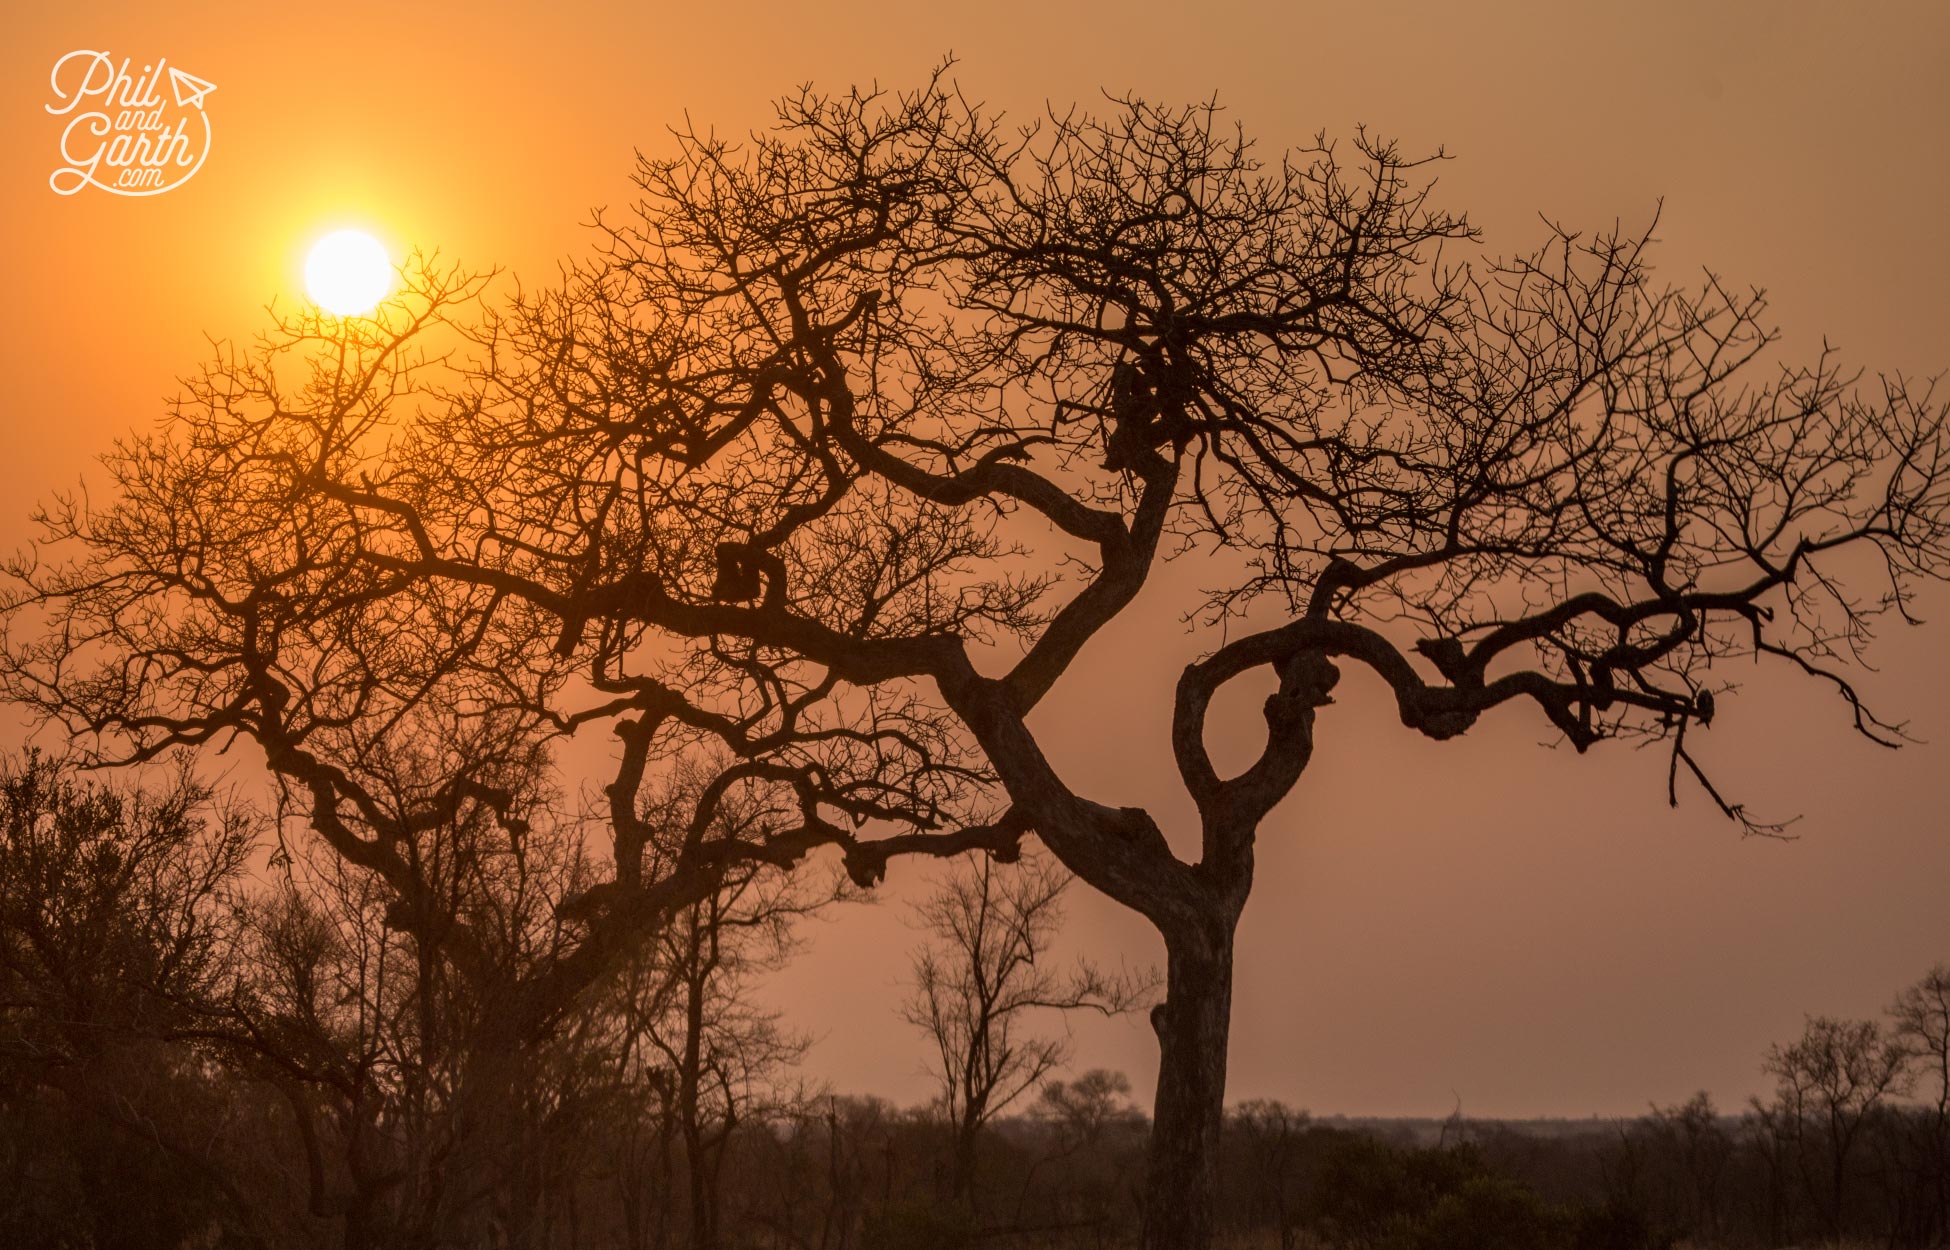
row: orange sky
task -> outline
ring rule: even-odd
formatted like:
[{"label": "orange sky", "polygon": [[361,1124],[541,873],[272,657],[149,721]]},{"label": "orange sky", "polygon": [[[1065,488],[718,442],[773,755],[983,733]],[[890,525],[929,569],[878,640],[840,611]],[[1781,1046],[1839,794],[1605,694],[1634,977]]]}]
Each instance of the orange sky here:
[{"label": "orange sky", "polygon": [[[19,543],[31,501],[85,474],[93,451],[160,412],[159,397],[204,354],[203,335],[248,336],[269,298],[292,299],[308,242],[339,225],[540,278],[577,246],[591,206],[625,202],[632,149],[656,149],[682,114],[733,132],[766,120],[771,97],[799,82],[911,84],[951,49],[968,93],[1023,113],[1109,88],[1180,100],[1218,95],[1268,148],[1364,123],[1415,148],[1449,147],[1441,194],[1512,251],[1537,239],[1539,212],[1577,226],[1643,222],[1664,196],[1662,270],[1680,280],[1708,262],[1733,279],[1768,286],[1791,354],[1817,351],[1824,333],[1860,365],[1926,374],[1950,366],[1950,161],[1950,6],[1936,3],[1272,4],[1152,4],[824,5],[496,4],[15,6],[0,53],[0,223],[5,226],[0,372],[7,380],[0,547]],[[1538,748],[1539,723],[1514,713],[1447,745],[1407,734],[1371,685],[1350,673],[1301,788],[1262,832],[1258,885],[1242,926],[1231,1085],[1233,1097],[1276,1096],[1321,1112],[1508,1115],[1628,1112],[1705,1087],[1729,1103],[1757,1090],[1759,1053],[1813,1012],[1866,1015],[1949,950],[1950,594],[1934,594],[1931,626],[1887,637],[1869,688],[1931,744],[1892,755],[1850,738],[1838,705],[1761,683],[1724,704],[1710,743],[1727,781],[1764,814],[1804,812],[1797,843],[1742,841],[1696,794],[1667,811],[1661,758],[1620,748],[1583,759]],[[170,62],[214,83],[210,160],[189,184],[149,200],[49,191],[59,122],[42,112],[54,60],[82,47]],[[1170,680],[1188,655],[1165,585],[1147,600],[1163,626],[1128,619],[1061,688],[1041,726],[1066,774],[1096,795],[1184,821],[1164,737]],[[840,1088],[920,1098],[919,1051],[890,1011],[910,934],[888,905],[835,916],[775,994],[821,1040],[809,1065]],[[1158,958],[1147,926],[1079,890],[1072,909],[1078,943],[1101,957]],[[1140,1024],[1081,1027],[1079,1060],[1150,1080],[1152,1042]]]}]

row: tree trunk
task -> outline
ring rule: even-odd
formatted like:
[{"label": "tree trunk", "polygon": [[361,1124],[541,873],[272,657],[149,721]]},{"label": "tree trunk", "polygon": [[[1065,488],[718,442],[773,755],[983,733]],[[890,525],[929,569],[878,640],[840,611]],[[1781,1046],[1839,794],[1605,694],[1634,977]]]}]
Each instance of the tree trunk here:
[{"label": "tree trunk", "polygon": [[979,1124],[966,1117],[955,1128],[954,1142],[950,1181],[951,1199],[971,1212],[974,1208],[976,1149]]},{"label": "tree trunk", "polygon": [[1206,1250],[1215,1233],[1234,954],[1230,922],[1215,931],[1167,935],[1167,998],[1151,1014],[1160,1045],[1160,1063],[1149,1146],[1142,1246],[1147,1250]]},{"label": "tree trunk", "polygon": [[702,1034],[705,1024],[708,969],[699,963],[699,934],[693,927],[690,971],[687,976],[686,1029],[679,1079],[680,1125],[684,1146],[692,1250],[715,1250],[717,1243],[717,1200],[704,1132],[702,1098]]}]

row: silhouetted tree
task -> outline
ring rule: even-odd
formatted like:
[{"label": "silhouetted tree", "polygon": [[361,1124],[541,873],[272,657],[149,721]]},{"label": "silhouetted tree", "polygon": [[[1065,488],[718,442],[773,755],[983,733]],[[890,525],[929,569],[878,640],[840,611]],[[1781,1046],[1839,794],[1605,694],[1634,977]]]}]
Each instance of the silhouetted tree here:
[{"label": "silhouetted tree", "polygon": [[262,1232],[256,1204],[225,1167],[238,1109],[203,1080],[209,1055],[196,1042],[209,1013],[221,1007],[239,970],[231,909],[261,824],[248,808],[224,800],[182,767],[159,779],[87,778],[57,759],[34,753],[0,762],[0,1153],[8,1179],[0,1182],[0,1240],[12,1245],[172,1243],[189,1235]]},{"label": "silhouetted tree", "polygon": [[[1898,738],[1859,698],[1841,661],[1949,563],[1944,405],[1898,379],[1863,387],[1830,354],[1803,368],[1770,366],[1763,299],[1709,276],[1685,290],[1652,281],[1645,235],[1553,233],[1527,255],[1486,257],[1465,219],[1435,206],[1427,164],[1365,134],[1264,160],[1209,107],[1166,109],[1131,98],[1010,128],[937,78],[909,95],[800,93],[782,103],[777,127],[741,145],[694,132],[637,171],[643,198],[591,262],[480,326],[466,381],[422,384],[402,372],[401,334],[437,318],[449,291],[417,289],[370,329],[328,325],[332,345],[304,395],[286,395],[258,362],[229,356],[190,395],[170,433],[112,457],[120,502],[50,511],[49,537],[81,548],[68,565],[16,565],[6,686],[47,713],[149,752],[244,732],[308,792],[318,823],[357,798],[357,745],[391,733],[428,690],[456,687],[546,731],[607,723],[624,744],[612,789],[614,875],[571,908],[591,937],[534,992],[527,1018],[541,1021],[655,918],[708,892],[717,866],[837,846],[862,882],[904,851],[1009,853],[1032,831],[1072,873],[1148,918],[1168,951],[1145,1237],[1150,1247],[1203,1247],[1213,1234],[1236,924],[1251,890],[1257,830],[1302,776],[1343,664],[1379,677],[1409,731],[1447,740],[1502,706],[1527,706],[1579,751],[1615,737],[1664,741],[1675,802],[1682,771],[1747,830],[1770,828],[1710,782],[1697,751],[1732,661],[1762,660],[1830,688],[1876,742]],[[1171,751],[1196,820],[1193,855],[1181,859],[1153,813],[1082,792],[1056,770],[1034,726],[1062,676],[1171,558],[1192,553],[1209,592],[1188,604],[1208,652],[1175,675]],[[632,795],[683,738],[719,742],[739,761],[726,787],[765,790],[781,811],[762,838],[715,839],[701,810],[677,871],[646,878]],[[1265,743],[1243,772],[1221,778],[1205,747],[1218,691],[1264,680]],[[340,840],[340,853],[387,865],[386,845]],[[314,349],[321,333],[301,327],[273,349]],[[418,385],[421,416],[395,403]]]},{"label": "silhouetted tree", "polygon": [[1682,1189],[1682,1224],[1693,1237],[1710,1241],[1720,1240],[1724,1182],[1735,1147],[1709,1094],[1702,1090],[1682,1105],[1654,1109],[1651,1118],[1655,1132],[1660,1135],[1677,1163]]},{"label": "silhouetted tree", "polygon": [[1294,1250],[1299,1229],[1292,1184],[1299,1138],[1310,1120],[1306,1112],[1293,1110],[1277,1100],[1253,1100],[1236,1107],[1231,1118],[1234,1131],[1241,1138],[1246,1158],[1245,1188],[1255,1225],[1269,1225],[1279,1233],[1281,1250]]},{"label": "silhouetted tree", "polygon": [[443,821],[404,821],[415,789],[441,785],[422,776],[423,760],[390,765],[391,784],[371,813],[343,818],[356,833],[387,846],[411,875],[407,888],[320,845],[298,843],[281,854],[282,880],[245,911],[251,969],[228,1017],[211,1035],[226,1041],[241,1068],[285,1088],[307,1165],[311,1210],[340,1221],[346,1247],[436,1244],[443,1237],[494,1239],[511,1246],[536,1245],[548,1202],[561,1196],[550,1175],[574,1149],[587,1090],[578,1073],[593,1041],[585,1023],[597,1004],[585,998],[559,1013],[548,1036],[525,1041],[509,1031],[510,1006],[578,940],[557,909],[586,884],[589,870],[577,826],[551,821],[538,786],[543,761],[531,759],[496,806],[464,800]]},{"label": "silhouetted tree", "polygon": [[1790,1044],[1770,1046],[1762,1069],[1777,1081],[1775,1108],[1779,1130],[1786,1136],[1810,1198],[1830,1237],[1839,1238],[1848,1228],[1853,1171],[1866,1129],[1892,1094],[1901,1092],[1907,1053],[1873,1021],[1849,1021],[1809,1016],[1803,1036]]},{"label": "silhouetted tree", "polygon": [[1033,1017],[1039,1013],[1091,1010],[1110,1015],[1137,1008],[1151,988],[1142,977],[1107,973],[1083,960],[1067,971],[1054,966],[1051,949],[1062,924],[1061,898],[1072,878],[1061,866],[1044,857],[1030,855],[1012,867],[999,867],[986,856],[947,872],[914,910],[925,941],[915,956],[909,995],[901,1007],[903,1018],[926,1035],[941,1108],[956,1142],[949,1181],[953,1197],[966,1203],[972,1196],[982,1128],[1067,1061],[1068,1037],[1036,1032]]},{"label": "silhouetted tree", "polygon": [[1052,1127],[1059,1153],[1068,1153],[1095,1143],[1114,1124],[1126,1121],[1139,1114],[1130,1104],[1131,1083],[1125,1074],[1102,1069],[1089,1069],[1071,1080],[1047,1080],[1038,1092],[1034,1114]]},{"label": "silhouetted tree", "polygon": [[769,1113],[766,1101],[803,1053],[807,1042],[781,1025],[779,1015],[750,1001],[756,976],[782,968],[797,946],[793,925],[832,900],[832,894],[772,869],[744,866],[729,870],[722,888],[681,910],[660,936],[656,955],[675,985],[666,1011],[643,1020],[644,1038],[660,1056],[672,1080],[672,1111],[682,1143],[691,1246],[706,1250],[719,1244],[723,1158],[733,1134],[748,1121],[762,1124]]},{"label": "silhouetted tree", "polygon": [[1907,1050],[1919,1082],[1923,1103],[1919,1148],[1914,1163],[1914,1173],[1921,1181],[1931,1208],[1924,1234],[1941,1238],[1950,1237],[1950,964],[1937,964],[1916,983],[1902,990],[1889,1009],[1896,1043]]},{"label": "silhouetted tree", "polygon": [[1016,1224],[1021,1227],[1032,1205],[1046,1212],[1056,1227],[1091,1229],[1097,1245],[1114,1244],[1133,1223],[1135,1186],[1129,1163],[1135,1157],[1149,1128],[1142,1113],[1130,1103],[1131,1083],[1123,1073],[1092,1068],[1069,1080],[1045,1081],[1029,1114],[1047,1133],[1048,1146],[1035,1158],[1024,1177],[1017,1199]]},{"label": "silhouetted tree", "polygon": [[[603,792],[610,831],[607,880],[590,880],[561,909],[573,941],[509,992],[496,1025],[514,1044],[544,1036],[577,999],[679,909],[716,891],[729,865],[792,866],[817,847],[839,846],[855,879],[873,880],[891,855],[915,849],[946,856],[972,846],[1013,847],[1023,822],[980,820],[980,764],[908,699],[849,700],[829,676],[807,681],[761,648],[730,640],[670,659],[635,625],[585,631],[514,594],[422,577],[411,554],[419,538],[462,543],[470,560],[493,551],[561,572],[554,553],[520,535],[538,517],[474,494],[518,485],[497,470],[478,480],[461,464],[394,459],[461,452],[415,421],[414,402],[472,403],[452,357],[465,323],[479,321],[482,277],[415,262],[395,299],[370,317],[335,317],[310,307],[282,317],[251,347],[224,344],[174,401],[160,431],[127,439],[104,459],[118,498],[104,509],[61,496],[37,513],[44,545],[7,563],[0,687],[42,716],[63,723],[95,763],[141,763],[176,748],[247,736],[261,748],[287,802],[338,857],[385,882],[402,931],[443,923],[441,906],[406,851],[414,835],[475,807],[517,826],[521,784],[551,738],[605,725],[622,742]],[[710,760],[728,763],[660,813],[664,828],[643,815],[667,781]],[[514,526],[481,548],[469,525]],[[472,945],[465,923],[441,938],[462,953]],[[717,820],[728,805],[752,814],[737,824]],[[73,548],[74,559],[50,561],[46,548]]]}]

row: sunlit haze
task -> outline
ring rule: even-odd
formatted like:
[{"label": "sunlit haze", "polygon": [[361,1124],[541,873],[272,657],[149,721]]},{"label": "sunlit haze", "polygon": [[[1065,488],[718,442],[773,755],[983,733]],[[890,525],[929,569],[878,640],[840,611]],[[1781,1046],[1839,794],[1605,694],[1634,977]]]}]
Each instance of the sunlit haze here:
[{"label": "sunlit haze", "polygon": [[[0,199],[10,297],[0,309],[0,370],[9,380],[0,476],[0,550],[30,541],[29,508],[58,492],[105,488],[96,457],[132,431],[149,432],[216,341],[249,343],[272,305],[363,315],[387,295],[413,248],[497,276],[497,294],[547,283],[597,245],[591,212],[626,213],[636,153],[668,155],[672,126],[739,136],[774,123],[774,99],[802,84],[912,86],[951,51],[962,90],[1022,123],[1131,91],[1165,103],[1217,100],[1271,159],[1321,133],[1345,140],[1363,126],[1416,152],[1446,150],[1433,198],[1471,216],[1493,253],[1533,248],[1551,221],[1584,232],[1659,222],[1658,276],[1690,285],[1709,267],[1737,290],[1765,286],[1788,359],[1811,360],[1832,340],[1855,366],[1925,378],[1950,365],[1950,162],[1942,158],[1950,95],[1950,4],[1676,3],[1545,5],[1118,4],[430,5],[277,6],[223,0],[208,6],[91,3],[13,6],[1,55]],[[1932,586],[1919,602],[1925,630],[1887,624],[1860,686],[1920,741],[1892,751],[1860,739],[1833,693],[1760,669],[1690,741],[1762,817],[1797,818],[1790,841],[1744,837],[1696,788],[1667,803],[1667,755],[1616,741],[1577,755],[1536,715],[1501,709],[1452,742],[1405,731],[1382,682],[1352,668],[1337,689],[1306,777],[1259,830],[1255,892],[1240,921],[1228,1091],[1336,1114],[1626,1115],[1706,1089],[1733,1109],[1767,1087],[1760,1056],[1812,1013],[1867,1016],[1949,951],[1950,595]],[[1062,777],[1101,802],[1153,810],[1182,857],[1196,858],[1197,820],[1170,760],[1172,676],[1212,644],[1184,629],[1205,572],[1191,559],[1167,566],[1063,677],[1033,723]],[[922,1040],[894,1014],[915,936],[902,907],[925,887],[926,865],[897,860],[870,904],[846,904],[803,926],[808,948],[763,993],[814,1041],[803,1066],[811,1079],[909,1104],[929,1096]],[[147,199],[49,192],[59,120],[44,113],[50,66],[71,49],[109,46],[161,56],[208,82],[213,145],[193,180]],[[1084,889],[1072,895],[1063,946],[1114,967],[1160,962],[1157,934],[1131,911]],[[1075,1020],[1076,1066],[1126,1071],[1147,1106],[1158,1046],[1141,1014]],[[1221,694],[1209,749],[1223,772],[1251,761],[1270,684]],[[597,793],[620,746],[599,728],[563,748],[566,794]],[[264,758],[240,738],[207,767],[255,786]]]}]

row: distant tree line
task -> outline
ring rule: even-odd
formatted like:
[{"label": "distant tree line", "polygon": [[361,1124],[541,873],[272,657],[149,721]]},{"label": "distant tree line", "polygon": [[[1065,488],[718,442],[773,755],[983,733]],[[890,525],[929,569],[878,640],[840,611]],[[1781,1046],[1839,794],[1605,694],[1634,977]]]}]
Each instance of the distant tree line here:
[{"label": "distant tree line", "polygon": [[1230,1226],[1246,1237],[1274,1229],[1281,1247],[1558,1247],[1603,1250],[1643,1247],[1943,1246],[1950,1238],[1950,1049],[1950,965],[1939,964],[1895,998],[1881,1021],[1810,1017],[1799,1039],[1769,1047],[1762,1062],[1776,1089],[1737,1113],[1722,1112],[1705,1091],[1634,1120],[1513,1124],[1450,1119],[1434,1137],[1375,1121],[1360,1130],[1316,1122],[1275,1102],[1243,1103],[1228,1114],[1226,1210]]},{"label": "distant tree line", "polygon": [[[10,1247],[524,1247],[536,1249],[1114,1247],[1135,1244],[1148,1125],[1122,1075],[1096,1070],[1065,1077],[1071,1053],[1044,1011],[1134,1009],[1156,997],[1152,973],[1062,967],[1050,953],[1067,879],[1049,860],[957,862],[915,912],[920,938],[904,1014],[927,1041],[941,1096],[913,1110],[814,1088],[797,1070],[806,1040],[752,997],[758,979],[787,965],[799,920],[849,895],[839,879],[738,868],[573,1001],[539,1045],[511,1046],[500,1023],[523,982],[579,939],[560,906],[588,871],[576,822],[550,817],[554,797],[530,787],[517,819],[466,806],[408,841],[447,914],[410,923],[374,874],[279,837],[280,826],[178,771],[131,781],[87,775],[37,755],[0,769],[0,1243]],[[1240,1246],[1401,1248],[1479,1246],[1615,1250],[1676,1244],[1773,1247],[1852,1239],[1890,1246],[1939,1246],[1950,1229],[1950,966],[1940,966],[1896,997],[1883,1021],[1810,1019],[1802,1036],[1764,1056],[1776,1091],[1737,1116],[1720,1113],[1705,1094],[1640,1118],[1551,1133],[1452,1119],[1433,1137],[1318,1121],[1273,1101],[1231,1108],[1222,1140],[1221,1235]]]}]

